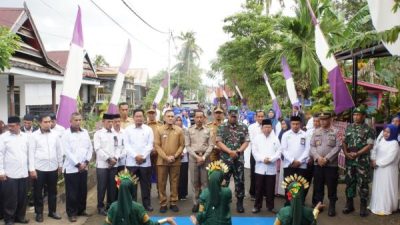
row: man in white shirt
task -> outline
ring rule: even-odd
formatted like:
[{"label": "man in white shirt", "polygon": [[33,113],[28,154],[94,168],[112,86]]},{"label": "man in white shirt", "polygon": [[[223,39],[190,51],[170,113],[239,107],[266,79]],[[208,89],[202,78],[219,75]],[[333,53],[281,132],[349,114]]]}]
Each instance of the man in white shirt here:
[{"label": "man in white shirt", "polygon": [[[117,164],[120,157],[120,150],[118,147],[118,139],[116,135],[112,130],[113,120],[113,114],[103,114],[103,128],[95,132],[93,141],[94,147],[96,154],[96,166],[97,188],[97,206],[98,214],[105,216],[107,215],[107,210],[110,206],[112,202],[116,201],[116,192],[115,177],[117,174]],[[107,192],[107,205],[104,204],[104,199]]]},{"label": "man in white shirt", "polygon": [[[291,129],[283,134],[281,142],[281,150],[284,157],[283,165],[284,169],[284,177],[296,174],[304,177],[306,172],[307,164],[309,157],[309,148],[306,148],[306,132],[300,129],[301,127],[301,118],[298,116],[291,116],[290,120],[291,122]],[[290,204],[290,202],[285,194],[286,204]],[[304,195],[303,200],[304,202]]]},{"label": "man in white shirt", "polygon": [[38,128],[33,125],[34,117],[34,116],[30,114],[26,114],[23,119],[23,126],[21,127],[21,131],[30,135],[31,134],[38,129]]},{"label": "man in white shirt", "polygon": [[254,207],[252,211],[254,213],[258,213],[262,207],[262,201],[265,194],[266,197],[266,206],[269,212],[274,212],[274,203],[275,189],[276,173],[277,171],[276,166],[276,162],[281,156],[280,144],[278,139],[273,132],[272,122],[269,118],[262,121],[262,133],[257,135],[252,142],[252,153],[254,157],[256,163],[255,167],[256,193],[256,197]]},{"label": "man in white shirt", "polygon": [[29,147],[28,135],[20,131],[20,118],[18,117],[12,116],[8,118],[8,128],[9,130],[0,136],[0,182],[2,182],[2,192],[4,199],[4,220],[6,225],[11,225],[15,222],[20,223],[28,223],[29,220],[25,219],[27,202],[27,195],[28,175],[36,179],[36,173],[34,169],[34,162],[33,155],[30,150]]},{"label": "man in white shirt", "polygon": [[57,124],[56,115],[53,113],[50,114],[51,122],[51,130],[55,132],[57,132],[58,136],[61,138],[62,135],[65,130],[65,128]]},{"label": "man in white shirt", "polygon": [[252,153],[253,146],[253,142],[258,134],[262,134],[261,124],[264,119],[265,119],[265,115],[264,111],[260,110],[256,110],[255,118],[256,122],[252,124],[248,127],[250,142],[250,148],[251,152],[250,157],[250,173],[251,171],[250,177],[251,175],[250,182],[250,186],[249,193],[251,197],[251,200],[255,201],[255,191],[256,193],[255,187],[256,189],[255,180],[255,165],[256,163],[254,157]]},{"label": "man in white shirt", "polygon": [[[144,111],[141,109],[135,109],[133,113],[134,125],[128,126],[125,130],[124,142],[126,151],[126,166],[129,171],[134,174],[139,178],[141,193],[142,201],[144,208],[148,211],[153,211],[153,207],[151,205],[150,193],[151,191],[151,178],[152,170],[151,163],[150,154],[153,148],[154,142],[154,137],[152,129],[144,123]],[[133,195],[136,201],[136,191]]]},{"label": "man in white shirt", "polygon": [[71,128],[66,129],[61,139],[61,143],[65,156],[63,168],[65,182],[66,202],[66,209],[69,221],[72,222],[77,222],[77,216],[89,216],[86,212],[87,186],[87,182],[89,163],[91,159],[93,151],[93,147],[87,130],[81,128],[82,116],[76,112],[71,114],[70,120]]},{"label": "man in white shirt", "polygon": [[119,150],[120,148],[120,156],[117,164],[117,168],[118,172],[119,172],[125,169],[126,163],[126,153],[124,145],[124,135],[125,135],[124,131],[125,131],[122,127],[122,123],[120,114],[114,114],[113,117],[113,127],[112,129],[116,136],[117,136],[118,144],[117,143]]},{"label": "man in white shirt", "polygon": [[34,167],[38,178],[34,180],[33,186],[34,200],[34,204],[37,222],[43,222],[43,194],[44,186],[47,185],[48,197],[48,216],[57,220],[62,219],[60,215],[56,213],[57,197],[57,187],[58,175],[62,170],[63,155],[58,134],[50,129],[51,125],[51,119],[49,115],[41,115],[39,118],[40,128],[31,135],[29,139],[29,148],[34,156]]}]

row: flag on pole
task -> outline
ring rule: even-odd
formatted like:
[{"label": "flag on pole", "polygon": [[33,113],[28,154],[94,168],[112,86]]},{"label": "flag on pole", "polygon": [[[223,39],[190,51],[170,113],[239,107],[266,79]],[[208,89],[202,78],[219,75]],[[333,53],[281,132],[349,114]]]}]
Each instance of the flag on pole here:
[{"label": "flag on pole", "polygon": [[114,85],[112,95],[108,109],[108,113],[113,114],[117,114],[118,112],[118,108],[117,106],[120,98],[124,80],[126,72],[128,71],[131,60],[131,45],[129,40],[128,39],[127,49],[126,47],[125,55],[119,68],[118,74]]},{"label": "flag on pole", "polygon": [[82,81],[83,68],[84,48],[83,50],[84,42],[82,29],[81,14],[81,10],[78,5],[78,10],[73,33],[71,44],[64,75],[63,86],[61,93],[59,106],[57,114],[57,123],[67,129],[70,125],[70,118],[71,114],[77,111],[77,98]]},{"label": "flag on pole", "polygon": [[282,57],[281,62],[282,69],[284,78],[285,78],[286,82],[286,86],[288,94],[288,96],[292,105],[292,106],[300,104],[298,99],[297,94],[295,87],[293,77],[292,79],[292,74],[290,70],[289,66],[285,57]]},{"label": "flag on pole", "polygon": [[168,81],[169,77],[167,72],[163,80],[160,85],[160,87],[153,102],[154,105],[154,103],[158,105],[161,101],[163,97],[165,88],[167,88],[168,84]]},{"label": "flag on pole", "polygon": [[243,99],[243,96],[236,82],[234,82],[236,91],[237,91],[240,98],[241,99]]},{"label": "flag on pole", "polygon": [[[378,32],[382,32],[391,29],[396,26],[400,26],[400,10],[399,8],[395,14],[392,9],[395,4],[395,0],[368,0],[368,5],[373,25]],[[400,38],[396,38],[398,39],[394,42],[389,44],[384,42],[383,43],[387,50],[393,55],[400,56]]]},{"label": "flag on pole", "polygon": [[226,101],[226,105],[227,107],[231,106],[231,103],[227,94],[225,91],[224,87],[223,90],[223,96],[225,97]]},{"label": "flag on pole", "polygon": [[320,28],[319,24],[310,4],[309,0],[307,0],[307,5],[309,9],[312,20],[315,27],[315,40],[316,52],[319,59],[322,65],[328,72],[328,76],[330,88],[333,97],[334,105],[336,115],[350,108],[354,107],[354,103],[352,98],[343,79],[341,70],[337,63],[336,58],[332,55],[328,56],[329,46],[321,29]]},{"label": "flag on pole", "polygon": [[272,99],[272,108],[275,112],[275,118],[280,118],[282,114],[275,94],[274,93],[270,84],[266,73],[264,73],[263,76],[264,79],[268,89],[270,95]]}]

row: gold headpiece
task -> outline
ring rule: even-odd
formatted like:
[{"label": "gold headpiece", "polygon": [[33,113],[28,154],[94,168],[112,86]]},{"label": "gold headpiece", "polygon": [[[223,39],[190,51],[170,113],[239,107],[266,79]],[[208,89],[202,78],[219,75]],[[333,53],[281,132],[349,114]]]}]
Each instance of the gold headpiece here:
[{"label": "gold headpiece", "polygon": [[122,180],[126,179],[131,181],[134,185],[136,185],[138,181],[138,178],[134,175],[133,175],[125,168],[124,170],[119,172],[115,177],[116,185],[118,189],[120,185],[122,181]]},{"label": "gold headpiece", "polygon": [[288,189],[287,196],[289,200],[296,197],[300,192],[301,188],[305,189],[309,188],[309,184],[307,180],[303,177],[296,174],[288,176],[287,176],[282,183],[282,188],[287,189]]},{"label": "gold headpiece", "polygon": [[228,166],[220,160],[212,162],[205,168],[208,170],[208,174],[210,174],[214,171],[219,170],[223,172],[223,173],[227,173],[229,170]]},{"label": "gold headpiece", "polygon": [[287,188],[291,183],[296,182],[297,182],[303,186],[305,190],[306,189],[309,188],[309,184],[307,180],[303,177],[299,175],[299,176],[296,174],[293,175],[292,175],[285,177],[283,182],[282,183],[282,188],[287,189]]}]

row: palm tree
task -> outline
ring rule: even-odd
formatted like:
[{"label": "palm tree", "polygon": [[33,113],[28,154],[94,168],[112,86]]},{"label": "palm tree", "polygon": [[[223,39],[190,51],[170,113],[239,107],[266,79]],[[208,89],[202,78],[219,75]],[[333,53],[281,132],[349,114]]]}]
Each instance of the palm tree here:
[{"label": "palm tree", "polygon": [[[200,56],[203,52],[201,48],[197,45],[195,36],[195,32],[191,31],[184,33],[182,32],[177,38],[183,42],[181,49],[177,56],[178,63],[173,67],[173,71],[177,74],[177,84],[181,86],[184,90],[185,88],[190,89],[195,89],[200,83],[200,67],[199,69]],[[186,82],[180,85],[180,79],[184,79]]]},{"label": "palm tree", "polygon": [[[272,4],[272,0],[256,0],[256,3],[263,6],[265,10],[266,15],[269,15],[269,12]],[[279,2],[282,8],[283,7],[285,6],[284,1],[285,0],[279,0]]]},{"label": "palm tree", "polygon": [[[290,65],[296,81],[296,86],[306,97],[310,92],[311,88],[314,88],[318,86],[319,71],[319,61],[315,51],[314,28],[305,0],[300,0],[295,11],[297,17],[288,17],[282,16],[278,18],[275,35],[279,36],[278,40],[280,40],[275,46],[272,51],[264,53],[257,62],[259,70],[263,70],[268,65],[275,64],[279,64],[282,57],[284,56],[287,58]],[[334,33],[339,33],[342,25],[334,12],[332,12],[328,1],[323,1],[319,6],[317,0],[311,0],[312,5],[316,13],[319,17],[322,30],[327,30]]]}]

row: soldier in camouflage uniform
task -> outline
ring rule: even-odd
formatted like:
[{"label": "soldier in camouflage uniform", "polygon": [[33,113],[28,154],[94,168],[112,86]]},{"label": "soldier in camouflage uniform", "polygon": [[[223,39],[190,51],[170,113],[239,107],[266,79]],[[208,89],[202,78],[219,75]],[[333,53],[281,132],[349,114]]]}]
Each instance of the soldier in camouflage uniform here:
[{"label": "soldier in camouflage uniform", "polygon": [[346,196],[347,200],[345,208],[343,209],[343,213],[347,214],[354,211],[353,199],[356,194],[356,188],[358,187],[360,199],[360,216],[364,217],[368,215],[367,208],[367,204],[369,193],[370,171],[370,150],[372,149],[375,137],[374,132],[368,125],[364,123],[365,115],[366,113],[364,109],[360,108],[356,108],[353,112],[353,117],[354,123],[348,126],[345,132],[343,147],[344,153],[346,157],[346,176],[345,180],[346,184]]},{"label": "soldier in camouflage uniform", "polygon": [[228,109],[229,118],[227,122],[222,124],[218,128],[216,140],[217,146],[221,149],[220,156],[221,160],[229,167],[229,171],[225,175],[226,186],[229,186],[229,182],[232,175],[233,175],[235,184],[235,189],[237,200],[237,210],[240,214],[244,212],[243,204],[244,192],[244,158],[243,154],[247,147],[250,141],[247,126],[239,122],[238,121],[238,108],[235,106],[230,106]]},{"label": "soldier in camouflage uniform", "polygon": [[207,123],[207,127],[211,130],[211,136],[214,146],[210,155],[210,159],[212,162],[215,161],[219,160],[219,151],[220,153],[218,146],[216,146],[216,142],[217,130],[218,128],[222,123],[224,119],[224,111],[220,106],[216,106],[213,111],[214,122]]}]

